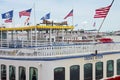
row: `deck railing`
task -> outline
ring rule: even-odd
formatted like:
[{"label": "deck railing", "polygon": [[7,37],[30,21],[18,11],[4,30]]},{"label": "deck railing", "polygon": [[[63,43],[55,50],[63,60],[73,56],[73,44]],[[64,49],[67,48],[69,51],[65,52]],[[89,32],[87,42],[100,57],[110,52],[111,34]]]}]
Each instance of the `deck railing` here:
[{"label": "deck railing", "polygon": [[47,57],[55,56],[59,56],[57,57],[61,56],[74,55],[81,55],[94,54],[97,49],[98,54],[102,53],[103,52],[109,52],[116,51],[120,51],[120,43],[96,43],[98,44],[94,43],[85,43],[83,44],[72,44],[56,45],[50,45],[42,46],[32,47],[16,48],[1,48],[0,51],[0,55],[11,56],[39,56],[44,57],[49,56]]}]

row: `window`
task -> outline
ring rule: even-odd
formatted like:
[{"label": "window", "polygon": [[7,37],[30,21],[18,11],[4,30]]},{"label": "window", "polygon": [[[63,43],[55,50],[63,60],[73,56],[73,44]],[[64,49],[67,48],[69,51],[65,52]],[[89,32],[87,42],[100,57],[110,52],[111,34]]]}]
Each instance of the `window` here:
[{"label": "window", "polygon": [[65,80],[65,68],[63,67],[57,67],[59,68],[55,68],[54,71],[54,80]]},{"label": "window", "polygon": [[84,80],[93,80],[92,77],[92,73],[93,75],[92,70],[92,64],[90,63],[86,64],[84,66]]},{"label": "window", "polygon": [[6,65],[3,65],[2,63],[1,68],[1,80],[6,80]]},{"label": "window", "polygon": [[117,62],[117,75],[120,75],[120,59],[118,59]]},{"label": "window", "polygon": [[26,80],[26,69],[24,67],[20,66],[19,69],[19,80]]},{"label": "window", "polygon": [[103,62],[97,62],[96,65],[96,80],[98,80],[102,78],[103,78]]},{"label": "window", "polygon": [[30,76],[29,80],[38,80],[38,69],[33,67],[30,67],[29,74],[29,78]]},{"label": "window", "polygon": [[9,80],[16,80],[15,77],[16,72],[15,74],[15,72],[16,70],[14,66],[10,65],[9,68]]},{"label": "window", "polygon": [[80,73],[80,70],[79,72],[80,68],[79,65],[74,65],[70,67],[70,80],[81,80],[79,79],[80,75],[79,77]]},{"label": "window", "polygon": [[109,77],[113,76],[114,72],[114,64],[113,60],[109,60],[108,62],[107,60],[107,77]]}]

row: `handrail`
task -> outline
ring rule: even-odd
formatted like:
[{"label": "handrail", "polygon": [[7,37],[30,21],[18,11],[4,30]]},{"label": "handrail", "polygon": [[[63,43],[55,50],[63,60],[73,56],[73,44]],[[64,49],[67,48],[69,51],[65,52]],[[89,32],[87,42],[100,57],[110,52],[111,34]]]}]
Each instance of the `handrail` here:
[{"label": "handrail", "polygon": [[[120,43],[105,43],[103,44],[87,44],[83,45],[79,44],[75,45],[77,44],[73,44],[59,45],[50,46],[34,47],[18,48],[13,49],[10,51],[16,51],[16,54],[13,56],[40,56],[44,57],[45,56],[50,56],[48,57],[53,56],[60,56],[75,55],[83,55],[96,53],[95,52],[97,49],[99,55],[101,52],[107,52],[116,51],[120,51],[119,48],[120,50]],[[0,55],[9,55],[7,52],[6,53],[4,52],[4,54],[1,52]],[[4,49],[0,49],[0,51],[3,51],[7,51]]]}]

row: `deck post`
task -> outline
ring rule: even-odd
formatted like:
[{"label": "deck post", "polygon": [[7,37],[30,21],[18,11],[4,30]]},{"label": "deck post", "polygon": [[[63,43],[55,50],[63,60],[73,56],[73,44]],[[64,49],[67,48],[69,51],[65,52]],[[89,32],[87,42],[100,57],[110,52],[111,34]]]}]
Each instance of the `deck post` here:
[{"label": "deck post", "polygon": [[27,48],[29,45],[28,46],[29,43],[29,31],[25,31],[27,32]]},{"label": "deck post", "polygon": [[[23,46],[23,38],[21,39],[22,41],[22,48]],[[22,28],[22,32],[23,34],[23,30]]]},{"label": "deck post", "polygon": [[9,49],[9,44],[8,33],[8,29],[7,31],[7,46]]},{"label": "deck post", "polygon": [[31,30],[31,38],[30,36],[31,40],[31,48],[32,46],[32,27]]},{"label": "deck post", "polygon": [[1,31],[1,48],[2,46],[2,29]]},{"label": "deck post", "polygon": [[51,46],[52,44],[52,39],[51,41],[52,35],[51,36],[52,32],[52,29],[50,29],[49,32],[49,42]]}]

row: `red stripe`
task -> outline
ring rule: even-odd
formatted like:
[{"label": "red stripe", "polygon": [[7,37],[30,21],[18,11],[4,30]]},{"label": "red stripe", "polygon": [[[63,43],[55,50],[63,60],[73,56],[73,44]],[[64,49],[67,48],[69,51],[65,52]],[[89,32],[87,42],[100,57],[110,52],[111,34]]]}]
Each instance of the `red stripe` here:
[{"label": "red stripe", "polygon": [[105,18],[107,16],[105,15],[95,15],[94,18]]},{"label": "red stripe", "polygon": [[107,13],[97,13],[94,15],[107,15]]},{"label": "red stripe", "polygon": [[5,19],[5,23],[13,22],[11,21],[13,20],[8,20],[10,19],[6,20]]},{"label": "red stripe", "polygon": [[107,13],[109,11],[96,11],[96,15],[98,13]]}]

